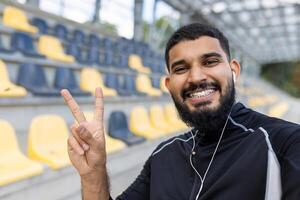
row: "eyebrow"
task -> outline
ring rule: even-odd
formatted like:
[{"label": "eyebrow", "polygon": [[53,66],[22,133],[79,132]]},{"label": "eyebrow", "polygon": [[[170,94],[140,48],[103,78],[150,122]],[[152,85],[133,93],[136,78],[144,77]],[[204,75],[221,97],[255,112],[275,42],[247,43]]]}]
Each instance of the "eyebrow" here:
[{"label": "eyebrow", "polygon": [[177,65],[183,64],[187,63],[183,60],[178,60],[180,61],[177,61],[173,63],[172,64],[170,68],[171,69],[175,67]]},{"label": "eyebrow", "polygon": [[211,57],[215,57],[222,58],[222,55],[216,52],[210,52],[212,53],[207,53],[202,55],[200,58],[203,60]]}]

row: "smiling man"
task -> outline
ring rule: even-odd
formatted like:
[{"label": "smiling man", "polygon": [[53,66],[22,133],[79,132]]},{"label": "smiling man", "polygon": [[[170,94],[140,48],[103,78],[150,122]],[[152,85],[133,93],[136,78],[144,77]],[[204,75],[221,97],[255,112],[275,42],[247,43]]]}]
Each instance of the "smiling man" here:
[{"label": "smiling man", "polygon": [[[300,126],[283,120],[269,117],[247,108],[240,103],[235,103],[235,83],[240,74],[240,65],[238,61],[231,58],[227,39],[218,29],[197,23],[182,27],[172,35],[167,45],[165,54],[166,62],[169,73],[166,79],[166,85],[170,92],[182,120],[191,127],[191,131],[168,140],[162,143],[155,149],[146,162],[140,174],[132,184],[116,200],[261,200],[300,200]],[[71,160],[81,177],[83,196],[84,200],[99,200],[109,199],[108,180],[106,165],[105,143],[103,129],[103,103],[101,89],[97,88],[96,93],[95,119],[88,123],[78,106],[68,91],[63,90],[62,94],[66,101],[79,125],[72,125],[72,134],[69,139],[69,154]]]}]

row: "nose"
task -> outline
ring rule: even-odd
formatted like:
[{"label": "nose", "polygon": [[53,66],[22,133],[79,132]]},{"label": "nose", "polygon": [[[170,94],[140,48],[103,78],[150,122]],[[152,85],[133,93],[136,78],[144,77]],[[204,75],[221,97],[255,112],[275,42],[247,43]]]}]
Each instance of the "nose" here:
[{"label": "nose", "polygon": [[207,76],[205,72],[201,67],[196,65],[197,66],[192,66],[190,69],[188,77],[188,83],[192,83],[196,84],[201,82],[207,80]]}]

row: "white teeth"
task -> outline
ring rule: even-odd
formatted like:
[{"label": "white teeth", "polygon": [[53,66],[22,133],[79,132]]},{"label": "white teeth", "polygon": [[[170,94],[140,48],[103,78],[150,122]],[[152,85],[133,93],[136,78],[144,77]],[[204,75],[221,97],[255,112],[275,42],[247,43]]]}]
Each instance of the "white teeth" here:
[{"label": "white teeth", "polygon": [[190,97],[194,98],[198,98],[202,97],[207,96],[215,91],[212,89],[207,89],[209,90],[200,91],[202,92],[197,92],[190,94]]}]

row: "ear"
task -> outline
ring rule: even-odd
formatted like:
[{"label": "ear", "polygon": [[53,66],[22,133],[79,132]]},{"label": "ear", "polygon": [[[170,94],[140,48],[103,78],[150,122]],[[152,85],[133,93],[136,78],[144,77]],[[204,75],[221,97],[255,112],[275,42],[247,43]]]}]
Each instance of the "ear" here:
[{"label": "ear", "polygon": [[167,75],[165,79],[165,84],[166,88],[170,91],[169,85],[170,79],[169,75]]},{"label": "ear", "polygon": [[232,59],[230,62],[230,67],[232,71],[235,75],[236,78],[234,79],[238,80],[240,76],[241,67],[239,62],[235,59]]}]

